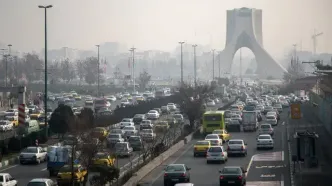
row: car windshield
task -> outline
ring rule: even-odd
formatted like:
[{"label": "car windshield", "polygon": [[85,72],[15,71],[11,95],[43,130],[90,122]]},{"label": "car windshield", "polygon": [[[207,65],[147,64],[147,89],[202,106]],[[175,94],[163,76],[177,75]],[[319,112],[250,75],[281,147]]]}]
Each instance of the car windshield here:
[{"label": "car windshield", "polygon": [[131,136],[129,139],[129,141],[140,141],[140,137],[136,136]]},{"label": "car windshield", "polygon": [[10,116],[15,116],[15,113],[13,112],[9,112],[5,115]]},{"label": "car windshield", "polygon": [[[59,172],[65,173],[70,172],[72,171],[72,167],[70,166],[63,166],[60,170]],[[74,166],[74,172],[77,172],[79,167],[78,166]]]},{"label": "car windshield", "polygon": [[127,148],[127,143],[116,143],[115,148],[117,150],[126,150]]},{"label": "car windshield", "polygon": [[140,132],[143,133],[153,133],[152,129],[144,129]]},{"label": "car windshield", "polygon": [[271,137],[269,136],[259,136],[258,140],[259,139],[271,139]]},{"label": "car windshield", "polygon": [[37,153],[38,151],[36,147],[31,147],[27,148],[24,150],[23,149],[23,153]]},{"label": "car windshield", "polygon": [[185,169],[183,165],[170,165],[166,167],[165,171],[168,172],[184,171],[185,171]]},{"label": "car windshield", "polygon": [[131,122],[131,119],[123,119],[122,122]]},{"label": "car windshield", "polygon": [[143,115],[139,114],[140,115],[137,114],[133,117],[136,118],[143,118]]},{"label": "car windshield", "polygon": [[220,130],[215,130],[211,133],[216,134],[221,134],[223,132]]},{"label": "car windshield", "polygon": [[241,145],[244,143],[242,141],[238,140],[231,140],[227,143],[230,145],[237,144]]},{"label": "car windshield", "polygon": [[271,128],[270,125],[261,125],[261,128],[266,129]]},{"label": "car windshield", "polygon": [[120,138],[120,135],[116,135],[113,134],[109,135],[109,138]]},{"label": "car windshield", "polygon": [[178,119],[182,118],[182,115],[178,114],[176,114],[175,113],[174,118]]},{"label": "car windshield", "polygon": [[209,152],[223,152],[222,148],[220,147],[210,147],[208,151]]},{"label": "car windshield", "polygon": [[197,141],[195,145],[209,145],[209,142],[207,141],[198,141],[198,143]]},{"label": "car windshield", "polygon": [[273,116],[268,116],[265,118],[270,119],[275,119],[275,117]]},{"label": "car windshield", "polygon": [[266,110],[272,110],[274,108],[270,106],[268,106],[267,105]]},{"label": "car windshield", "polygon": [[104,159],[108,158],[108,155],[105,153],[97,153],[95,157],[97,159]]},{"label": "car windshield", "polygon": [[218,136],[214,135],[208,135],[208,137],[207,135],[205,139],[219,139]]},{"label": "car windshield", "polygon": [[225,167],[224,169],[223,167],[222,173],[225,174],[235,174],[238,175],[236,174],[241,174],[241,172],[242,172],[240,168],[235,168]]},{"label": "car windshield", "polygon": [[135,127],[127,126],[122,129],[124,130],[135,130]]},{"label": "car windshield", "polygon": [[34,182],[30,182],[26,185],[29,186],[47,186],[46,182],[32,181]]}]

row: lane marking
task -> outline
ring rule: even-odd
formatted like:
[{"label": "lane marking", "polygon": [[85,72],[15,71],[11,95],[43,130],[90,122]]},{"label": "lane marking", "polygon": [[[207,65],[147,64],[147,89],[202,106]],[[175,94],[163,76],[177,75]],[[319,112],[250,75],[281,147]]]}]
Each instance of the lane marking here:
[{"label": "lane marking", "polygon": [[282,125],[285,125],[285,122],[283,120]]},{"label": "lane marking", "polygon": [[284,161],[284,151],[282,151],[282,161]]},{"label": "lane marking", "polygon": [[8,167],[0,170],[0,172],[1,172],[14,168],[18,166],[19,165],[15,165]]},{"label": "lane marking", "polygon": [[285,175],[281,174],[281,179],[280,186],[284,186],[284,176]]},{"label": "lane marking", "polygon": [[261,174],[261,176],[259,177],[264,178],[272,178],[277,176],[274,174]]},{"label": "lane marking", "polygon": [[245,172],[246,178],[248,174],[251,166],[254,158],[256,155],[253,155],[250,160],[248,166],[246,170],[247,171],[246,174]]},{"label": "lane marking", "polygon": [[[183,152],[180,154],[181,155],[176,158],[170,163],[168,164],[174,164],[177,160],[178,162],[178,158],[179,160],[184,154],[188,152],[190,148],[194,146],[194,144],[190,144],[192,145],[189,145],[189,147],[183,151]],[[152,185],[164,174],[163,170],[159,175],[158,174],[156,178],[152,180],[151,185]],[[161,166],[160,164],[159,166]]]},{"label": "lane marking", "polygon": [[40,170],[42,171],[46,171],[48,169],[46,168],[42,169]]}]

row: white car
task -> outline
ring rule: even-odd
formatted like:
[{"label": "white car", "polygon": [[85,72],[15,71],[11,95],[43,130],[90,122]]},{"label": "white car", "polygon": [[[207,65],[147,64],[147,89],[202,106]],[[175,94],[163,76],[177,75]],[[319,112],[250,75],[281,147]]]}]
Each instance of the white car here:
[{"label": "white car", "polygon": [[211,145],[216,146],[222,146],[222,140],[219,136],[218,134],[209,134],[205,137],[205,141],[206,140],[210,141]]},{"label": "white car", "polygon": [[259,130],[259,134],[268,134],[272,136],[274,134],[274,130],[272,126],[270,125],[272,124],[261,124]]},{"label": "white car", "polygon": [[112,102],[116,101],[116,97],[114,96],[110,96],[106,98],[107,101],[111,101]]},{"label": "white car", "polygon": [[134,126],[134,123],[133,122],[129,122],[124,121],[120,122],[120,128],[123,129],[125,127],[130,126]]},{"label": "white car", "polygon": [[267,115],[266,118],[266,122],[272,125],[272,126],[276,126],[278,123],[276,116],[272,115]]},{"label": "white car", "polygon": [[156,138],[156,134],[153,132],[153,129],[145,129],[141,130],[140,134],[141,136],[144,141],[152,141]]},{"label": "white car", "polygon": [[4,132],[7,131],[13,130],[13,123],[7,120],[0,120],[0,131]]},{"label": "white car", "polygon": [[154,110],[150,110],[147,114],[147,119],[152,119],[150,120],[154,119],[154,120],[159,118],[160,117],[160,113],[159,115],[158,111]]},{"label": "white car", "polygon": [[57,185],[53,180],[46,178],[36,178],[34,179],[33,179],[30,181],[29,182],[27,185],[28,186],[41,186],[39,185],[46,186],[53,186]]},{"label": "white car", "polygon": [[27,148],[23,150],[20,154],[19,159],[20,160],[20,164],[23,164],[27,162],[31,162],[38,163],[38,164],[44,161],[46,161],[47,153],[43,148],[39,147],[27,147]]},{"label": "white car", "polygon": [[127,99],[121,101],[121,105],[122,107],[130,105],[132,103]]},{"label": "white car", "polygon": [[207,151],[206,157],[207,163],[207,164],[211,162],[215,162],[216,161],[224,163],[228,160],[228,155],[226,151],[224,150],[223,146],[214,146],[210,147]]},{"label": "white car", "polygon": [[272,137],[270,136],[272,135],[266,134],[262,134],[258,136],[257,139],[257,149],[266,148],[268,148],[273,149],[274,147],[274,141]]},{"label": "white car", "polygon": [[17,186],[18,183],[17,180],[16,180],[8,173],[0,173],[0,185],[3,186]]},{"label": "white car", "polygon": [[215,103],[216,102],[212,100],[208,100],[206,104],[208,107],[212,107],[216,105]]},{"label": "white car", "polygon": [[127,126],[123,128],[124,133],[125,137],[127,137],[134,136],[138,134],[138,132],[135,127],[136,126]]},{"label": "white car", "polygon": [[174,103],[168,103],[167,106],[170,111],[172,111],[176,110],[176,107]]}]

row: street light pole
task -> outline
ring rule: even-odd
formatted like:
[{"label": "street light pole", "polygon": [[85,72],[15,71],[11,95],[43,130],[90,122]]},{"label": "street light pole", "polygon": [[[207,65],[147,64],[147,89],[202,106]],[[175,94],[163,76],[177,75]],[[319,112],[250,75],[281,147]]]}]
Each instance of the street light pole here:
[{"label": "street light pole", "polygon": [[213,58],[212,59],[213,65],[212,70],[213,68],[212,77],[213,75],[212,80],[216,79],[215,78],[215,49],[212,49]]},{"label": "street light pole", "polygon": [[6,45],[8,46],[8,54],[6,55],[5,66],[6,73],[5,74],[6,79],[5,81],[5,85],[7,88],[8,84],[8,61],[11,55],[11,49],[12,45],[10,44]]},{"label": "street light pole", "polygon": [[97,79],[97,95],[99,98],[100,94],[100,52],[99,54],[100,45],[96,45],[98,51],[97,52],[97,61],[98,59],[97,66],[98,70],[97,71],[98,74],[96,75],[98,76]]},{"label": "street light pole", "polygon": [[179,42],[179,43],[181,46],[181,85],[182,87],[184,82],[183,79],[183,44],[186,42],[181,41],[183,42]]},{"label": "street light pole", "polygon": [[192,45],[192,46],[194,50],[194,84],[196,88],[197,86],[197,69],[196,54],[196,50],[197,44],[196,44]]},{"label": "street light pole", "polygon": [[47,111],[47,83],[48,79],[47,79],[48,74],[47,69],[47,9],[54,7],[51,5],[44,6],[40,5],[37,7],[40,8],[44,9],[45,27],[45,44],[44,48],[45,55],[44,59],[45,59],[45,76],[44,74],[45,82],[44,105],[44,109],[45,109],[44,113],[45,125],[45,135],[47,139],[48,137],[48,128]]},{"label": "street light pole", "polygon": [[218,65],[218,76],[220,80],[221,77],[221,51],[219,52]]},{"label": "street light pole", "polygon": [[132,47],[129,51],[131,51],[132,55],[132,59],[133,73],[133,92],[137,91],[136,90],[135,77],[135,52],[136,48]]}]

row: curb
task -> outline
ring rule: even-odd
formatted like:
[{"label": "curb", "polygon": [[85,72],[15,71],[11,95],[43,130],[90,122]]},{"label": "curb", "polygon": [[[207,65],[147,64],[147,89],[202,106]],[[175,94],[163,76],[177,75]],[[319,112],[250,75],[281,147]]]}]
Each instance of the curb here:
[{"label": "curb", "polygon": [[290,140],[288,128],[288,124],[286,127],[287,141],[288,146],[289,160],[290,178],[291,186],[295,186],[294,175],[292,168],[293,166],[294,168],[294,162],[292,160],[292,153],[291,149]]},{"label": "curb", "polygon": [[[7,160],[1,161],[0,164],[0,169],[4,168],[11,165],[19,164],[19,156],[18,156],[11,158]],[[61,143],[57,143],[52,145],[47,145],[50,146],[57,146],[61,145]],[[47,147],[43,147],[44,150],[47,150]],[[41,145],[43,145],[42,143]]]}]

